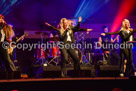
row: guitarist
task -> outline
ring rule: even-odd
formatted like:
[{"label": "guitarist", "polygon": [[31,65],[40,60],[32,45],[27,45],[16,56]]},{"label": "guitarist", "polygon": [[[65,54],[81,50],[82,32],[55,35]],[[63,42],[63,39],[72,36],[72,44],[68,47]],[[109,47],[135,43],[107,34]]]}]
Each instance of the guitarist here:
[{"label": "guitarist", "polygon": [[[26,35],[26,34],[23,35],[19,38],[16,37],[14,32],[13,27],[12,25],[9,25],[12,31],[11,34],[10,40],[13,42],[14,40],[15,43],[19,43],[18,42],[23,40]],[[11,60],[15,61],[14,54],[14,47],[15,49],[16,45],[11,45],[8,50],[8,54],[10,55]]]},{"label": "guitarist", "polygon": [[13,78],[14,74],[14,71],[16,71],[16,68],[12,60],[11,60],[9,55],[7,49],[6,49],[2,46],[4,42],[9,42],[9,44],[12,40],[11,41],[12,34],[11,33],[12,31],[10,26],[5,22],[4,17],[3,15],[0,15],[0,58],[1,56],[0,63],[0,71],[3,71],[1,69],[2,61],[5,65],[6,71],[7,73],[6,78],[8,79],[9,78]]}]

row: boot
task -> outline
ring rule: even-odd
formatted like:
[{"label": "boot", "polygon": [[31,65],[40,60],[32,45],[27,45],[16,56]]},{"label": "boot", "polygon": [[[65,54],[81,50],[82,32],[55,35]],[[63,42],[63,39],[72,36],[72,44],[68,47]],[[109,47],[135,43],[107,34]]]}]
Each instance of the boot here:
[{"label": "boot", "polygon": [[62,78],[67,77],[67,73],[65,69],[62,69],[61,72],[61,77],[64,77]]},{"label": "boot", "polygon": [[61,77],[64,78],[65,76],[64,71],[61,71]]}]

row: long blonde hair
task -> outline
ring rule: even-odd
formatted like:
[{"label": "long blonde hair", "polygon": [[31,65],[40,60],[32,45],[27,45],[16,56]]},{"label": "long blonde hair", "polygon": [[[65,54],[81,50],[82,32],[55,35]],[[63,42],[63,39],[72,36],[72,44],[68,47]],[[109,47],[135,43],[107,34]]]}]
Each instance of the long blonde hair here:
[{"label": "long blonde hair", "polygon": [[[62,18],[60,21],[60,30],[61,36],[63,34],[65,30],[64,27],[64,21],[68,19],[64,18]],[[69,32],[71,35],[72,31],[69,25],[68,26],[69,30],[70,28]]]},{"label": "long blonde hair", "polygon": [[126,30],[125,26],[125,22],[129,22],[128,30],[129,28],[130,30],[130,23],[128,19],[124,19],[122,23],[121,30]]},{"label": "long blonde hair", "polygon": [[6,36],[6,40],[11,41],[11,38],[15,36],[14,32],[11,26],[6,24],[3,29],[4,32]]}]

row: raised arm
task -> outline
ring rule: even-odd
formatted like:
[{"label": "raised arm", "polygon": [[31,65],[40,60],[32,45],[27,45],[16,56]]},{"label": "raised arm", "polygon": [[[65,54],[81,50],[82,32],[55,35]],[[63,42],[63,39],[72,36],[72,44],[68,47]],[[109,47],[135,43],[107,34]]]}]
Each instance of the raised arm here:
[{"label": "raised arm", "polygon": [[82,22],[82,17],[79,17],[77,26],[73,27],[72,26],[72,30],[75,32],[80,31],[88,31],[88,32],[93,30],[91,29],[80,28],[81,20]]},{"label": "raised arm", "polygon": [[79,17],[77,26],[73,27],[72,28],[73,31],[76,32],[79,30],[82,19],[82,17]]},{"label": "raised arm", "polygon": [[80,23],[82,22],[78,22],[77,26],[73,27],[71,25],[71,29],[74,31],[72,32],[75,32],[79,31],[80,27]]}]

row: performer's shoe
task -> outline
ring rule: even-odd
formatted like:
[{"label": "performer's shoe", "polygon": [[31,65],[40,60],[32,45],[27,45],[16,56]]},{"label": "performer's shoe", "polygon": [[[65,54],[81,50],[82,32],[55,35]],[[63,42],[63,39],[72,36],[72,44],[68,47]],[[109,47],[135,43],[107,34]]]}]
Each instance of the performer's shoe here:
[{"label": "performer's shoe", "polygon": [[67,78],[68,77],[65,71],[61,71],[61,77],[63,78]]},{"label": "performer's shoe", "polygon": [[124,74],[122,73],[120,73],[120,77],[124,77]]},{"label": "performer's shoe", "polygon": [[64,78],[65,76],[64,71],[61,71],[61,77]]}]

